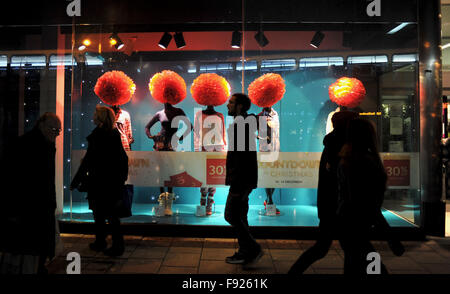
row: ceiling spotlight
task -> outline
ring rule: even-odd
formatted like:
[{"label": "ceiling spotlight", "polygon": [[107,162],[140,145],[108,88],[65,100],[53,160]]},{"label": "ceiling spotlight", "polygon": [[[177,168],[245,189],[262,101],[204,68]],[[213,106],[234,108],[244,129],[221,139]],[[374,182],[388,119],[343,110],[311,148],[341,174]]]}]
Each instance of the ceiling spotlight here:
[{"label": "ceiling spotlight", "polygon": [[184,41],[183,33],[181,32],[176,32],[174,36],[174,37],[176,44],[177,48],[180,49],[186,46],[185,39]]},{"label": "ceiling spotlight", "polygon": [[119,37],[118,34],[114,33],[110,36],[109,41],[110,45],[115,47],[118,50],[122,49],[124,47],[124,43],[122,41]]},{"label": "ceiling spotlight", "polygon": [[265,47],[269,42],[265,35],[264,35],[263,31],[260,31],[254,36],[256,40],[261,47]]},{"label": "ceiling spotlight", "polygon": [[314,35],[310,43],[311,46],[315,48],[318,48],[323,40],[325,35],[322,32],[318,31],[314,34]]},{"label": "ceiling spotlight", "polygon": [[158,44],[158,46],[164,49],[168,49],[167,48],[172,38],[172,35],[170,33],[166,32],[165,32],[160,40]]},{"label": "ceiling spotlight", "polygon": [[240,31],[234,31],[232,34],[232,38],[231,47],[234,48],[240,48],[241,44],[242,34]]},{"label": "ceiling spotlight", "polygon": [[78,48],[79,51],[83,51],[84,50],[89,46],[91,45],[91,43],[90,39],[84,39],[81,44]]}]

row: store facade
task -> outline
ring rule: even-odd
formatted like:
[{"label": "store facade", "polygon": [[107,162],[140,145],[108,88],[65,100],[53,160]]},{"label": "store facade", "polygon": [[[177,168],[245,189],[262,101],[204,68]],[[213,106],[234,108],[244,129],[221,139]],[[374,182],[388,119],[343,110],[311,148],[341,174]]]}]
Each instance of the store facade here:
[{"label": "store facade", "polygon": [[[329,130],[329,116],[340,106],[330,99],[329,86],[342,77],[357,78],[365,88],[364,100],[353,108],[377,126],[379,146],[389,178],[384,204],[384,213],[392,227],[441,235],[445,224],[439,146],[441,134],[441,82],[439,1],[316,1],[306,3],[295,1],[230,1],[212,4],[206,1],[166,1],[162,3],[139,1],[79,1],[54,1],[34,7],[22,7],[23,15],[2,18],[3,40],[0,44],[0,76],[2,97],[1,112],[2,151],[11,138],[31,129],[39,115],[47,111],[55,112],[62,120],[64,128],[57,142],[56,176],[59,219],[66,224],[89,223],[93,220],[84,193],[69,190],[70,182],[87,148],[87,137],[94,128],[93,115],[97,104],[105,104],[95,93],[96,82],[104,73],[120,70],[134,81],[135,90],[131,100],[120,107],[130,114],[134,141],[129,152],[129,183],[134,186],[133,216],[124,220],[125,224],[171,227],[199,227],[207,233],[226,225],[224,209],[228,188],[224,184],[225,152],[194,152],[194,132],[189,132],[189,124],[194,125],[196,112],[206,109],[193,98],[192,84],[201,74],[214,73],[226,79],[233,93],[247,93],[250,83],[270,72],[280,75],[284,81],[285,94],[272,108],[279,114],[280,151],[275,160],[259,159],[259,185],[250,196],[249,224],[276,232],[280,228],[287,234],[297,228],[315,228],[318,224],[316,205],[318,168],[323,138]],[[187,119],[178,126],[185,137],[174,152],[154,151],[155,142],[147,137],[145,127],[152,117],[165,107],[149,91],[150,78],[165,70],[176,72],[185,81],[187,96],[175,106],[184,110]],[[158,216],[160,186],[174,186],[173,216]],[[197,210],[201,200],[200,186],[216,186],[212,216],[204,216]],[[275,188],[272,200],[281,213],[272,215],[265,207],[266,188]],[[224,115],[225,128],[230,123],[225,103],[214,108]],[[263,109],[253,104],[249,112],[257,114]],[[151,127],[152,135],[159,132],[160,124]],[[110,43],[113,36],[117,43]]]}]

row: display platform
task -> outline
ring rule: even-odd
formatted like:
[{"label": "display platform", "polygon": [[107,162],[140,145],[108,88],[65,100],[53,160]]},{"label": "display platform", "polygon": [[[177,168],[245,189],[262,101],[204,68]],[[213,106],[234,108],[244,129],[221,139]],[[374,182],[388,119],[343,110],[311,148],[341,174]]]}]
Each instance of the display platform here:
[{"label": "display platform", "polygon": [[[155,210],[156,204],[133,204],[133,216],[122,219],[122,223],[138,223],[159,224],[182,225],[194,225],[226,226],[230,225],[224,220],[224,211],[225,205],[216,205],[214,214],[210,216],[195,216],[196,205],[182,204],[173,204],[173,215],[159,217],[155,216]],[[264,205],[249,205],[248,221],[251,226],[259,226],[288,227],[292,226],[299,227],[316,227],[319,223],[317,216],[317,210],[315,206],[303,205],[281,205],[277,206],[281,213],[276,216],[272,216],[264,215]],[[70,222],[70,221],[81,222],[93,222],[92,211],[88,209],[87,203],[76,203],[72,205],[72,213],[70,213],[70,207],[65,207],[63,215],[60,218],[61,221]],[[390,211],[384,210],[383,214],[392,227],[415,227],[415,225],[398,216]]]},{"label": "display platform", "polygon": [[[133,235],[181,237],[216,238],[231,238],[235,237],[233,229],[224,219],[224,211],[225,205],[216,205],[214,214],[210,216],[195,217],[196,205],[182,204],[174,204],[173,209],[173,216],[156,217],[154,211],[157,204],[133,204],[133,216],[122,220],[122,230],[124,234]],[[248,219],[253,236],[258,239],[268,238],[273,239],[294,239],[315,240],[318,235],[318,220],[316,207],[311,205],[281,205],[277,206],[281,213],[276,216],[264,216],[264,205],[250,205]],[[59,219],[61,233],[94,234],[94,228],[92,212],[88,208],[86,203],[73,203],[72,208],[72,213],[69,212],[70,207],[65,207],[65,213]],[[422,230],[417,226],[389,211],[384,209],[383,213],[397,236],[402,240],[423,240],[425,236]],[[372,239],[382,239],[375,232]]]}]

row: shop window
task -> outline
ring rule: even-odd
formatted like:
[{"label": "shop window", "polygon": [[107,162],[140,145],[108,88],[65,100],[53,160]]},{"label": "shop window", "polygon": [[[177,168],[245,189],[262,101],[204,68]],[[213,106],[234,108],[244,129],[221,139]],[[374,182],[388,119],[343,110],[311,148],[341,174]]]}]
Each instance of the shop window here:
[{"label": "shop window", "polygon": [[[245,62],[244,66],[244,70],[247,71],[256,71],[258,67],[258,66],[256,61],[248,61],[250,62]],[[242,71],[242,63],[240,62],[236,64],[236,70],[238,71]]]},{"label": "shop window", "polygon": [[301,58],[299,62],[299,66],[302,70],[302,68],[315,67],[325,67],[333,65],[336,66],[342,66],[344,65],[344,61],[343,57],[312,57],[308,58]]},{"label": "shop window", "polygon": [[294,59],[279,59],[277,60],[263,60],[261,63],[261,71],[284,71],[295,70],[296,66],[296,60]]},{"label": "shop window", "polygon": [[201,65],[200,67],[200,71],[201,73],[210,72],[230,71],[233,70],[233,65],[230,63],[222,63],[218,64],[209,64]]},{"label": "shop window", "polygon": [[28,56],[12,56],[11,59],[11,67],[23,67],[27,68],[44,67],[46,66],[46,56],[44,55],[32,55]]},{"label": "shop window", "polygon": [[77,64],[77,63],[73,57],[72,59],[72,55],[68,54],[69,55],[60,56],[62,55],[51,55],[49,59],[49,66],[51,67],[55,67],[60,65],[67,66],[72,66],[72,60],[75,67]]},{"label": "shop window", "polygon": [[189,65],[188,69],[188,73],[196,73],[197,71],[197,66],[194,64],[190,64],[192,65]]},{"label": "shop window", "polygon": [[392,62],[397,63],[407,63],[416,62],[418,61],[418,57],[417,54],[396,54],[392,56]]},{"label": "shop window", "polygon": [[0,68],[5,67],[7,67],[7,56],[5,55],[0,55]]},{"label": "shop window", "polygon": [[102,57],[100,56],[96,56],[86,55],[85,57],[85,61],[87,66],[102,66],[104,61]]},{"label": "shop window", "polygon": [[370,56],[349,56],[347,59],[347,63],[350,64],[365,64],[382,63],[386,63],[388,62],[388,58],[387,55],[372,55]]}]

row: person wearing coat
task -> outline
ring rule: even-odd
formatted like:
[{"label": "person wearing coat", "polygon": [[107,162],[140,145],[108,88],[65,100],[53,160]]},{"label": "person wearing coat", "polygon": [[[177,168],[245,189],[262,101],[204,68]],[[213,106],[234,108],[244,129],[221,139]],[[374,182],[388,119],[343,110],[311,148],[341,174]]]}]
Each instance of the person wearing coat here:
[{"label": "person wearing coat", "polygon": [[[225,185],[231,186],[227,197],[224,216],[226,221],[232,226],[238,240],[239,248],[235,254],[226,258],[226,262],[232,264],[254,264],[262,257],[264,253],[261,246],[250,233],[247,214],[249,209],[249,196],[253,189],[257,188],[258,174],[256,143],[257,119],[255,115],[246,113],[251,107],[251,102],[247,95],[240,93],[236,93],[230,99],[227,106],[228,110],[228,114],[234,117],[234,122],[228,127],[228,136],[229,142],[226,163],[226,174]],[[240,123],[247,119],[250,123],[253,117],[254,125]]]},{"label": "person wearing coat", "polygon": [[333,130],[325,136],[323,141],[324,149],[322,153],[319,165],[319,177],[317,193],[317,208],[319,221],[319,233],[318,238],[315,244],[301,255],[295,263],[291,267],[288,274],[301,274],[312,264],[316,261],[326,256],[332,244],[333,239],[337,238],[335,233],[336,229],[338,194],[337,169],[340,160],[339,153],[346,140],[346,128],[349,121],[357,117],[358,113],[350,111],[335,112],[332,118]]},{"label": "person wearing coat", "polygon": [[[115,116],[113,110],[108,107],[102,106],[97,106],[94,116],[94,122],[97,126],[87,138],[88,142],[88,148],[85,156],[71,184],[71,189],[78,188],[83,185],[87,191],[89,207],[93,212],[95,224],[95,229],[96,241],[90,244],[90,248],[95,251],[104,251],[105,255],[115,256],[119,256],[123,254],[124,250],[124,243],[123,236],[120,231],[120,220],[117,214],[119,204],[122,199],[124,189],[124,185],[128,176],[128,157],[122,145],[120,133],[115,126]],[[112,233],[112,246],[106,250],[106,219],[110,225]]]},{"label": "person wearing coat", "polygon": [[[349,121],[346,143],[339,154],[341,158],[337,169],[338,191],[337,218],[339,225],[340,242],[344,253],[344,274],[357,275],[367,275],[368,253],[376,251],[370,241],[370,235],[373,226],[377,226],[383,231],[387,233],[390,228],[385,221],[379,221],[382,219],[381,208],[386,188],[387,176],[377,148],[375,128],[370,121],[360,118]],[[388,273],[385,267],[381,262],[381,273]]]},{"label": "person wearing coat", "polygon": [[25,274],[44,274],[48,272],[45,266],[47,259],[55,257],[55,220],[56,200],[55,177],[55,141],[61,130],[61,121],[55,114],[47,112],[39,118],[34,128],[20,137],[5,151],[1,165],[1,182],[2,189],[0,211],[0,250],[3,254],[0,263],[0,273]]}]

